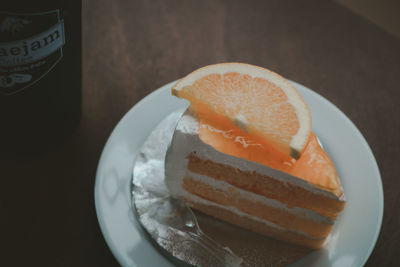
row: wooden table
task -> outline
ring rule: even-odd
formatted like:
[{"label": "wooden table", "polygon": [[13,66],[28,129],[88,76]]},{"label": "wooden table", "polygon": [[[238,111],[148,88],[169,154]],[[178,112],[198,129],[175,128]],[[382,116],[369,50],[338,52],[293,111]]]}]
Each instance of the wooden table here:
[{"label": "wooden table", "polygon": [[103,146],[115,125],[132,106],[152,91],[169,82],[179,78],[198,67],[216,62],[239,61],[267,67],[314,90],[338,106],[357,126],[371,146],[380,168],[385,196],[385,210],[381,233],[367,266],[394,266],[400,258],[400,144],[400,104],[400,41],[374,25],[335,3],[315,0],[305,1],[128,1],[87,0],[83,7],[83,113],[80,125],[69,139],[46,154],[24,161],[0,161],[2,181],[1,221],[6,225],[2,227],[3,261],[18,266],[118,266],[117,262],[107,247],[98,225],[94,205],[94,186],[96,169]]}]

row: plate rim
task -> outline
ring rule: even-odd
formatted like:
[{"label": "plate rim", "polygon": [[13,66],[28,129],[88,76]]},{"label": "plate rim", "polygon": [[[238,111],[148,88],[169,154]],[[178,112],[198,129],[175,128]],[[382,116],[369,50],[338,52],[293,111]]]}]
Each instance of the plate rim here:
[{"label": "plate rim", "polygon": [[[164,85],[149,93],[128,110],[117,123],[109,135],[100,155],[97,166],[96,171],[94,187],[94,201],[97,220],[102,234],[108,247],[118,263],[124,266],[123,256],[114,245],[109,234],[102,214],[99,196],[100,192],[99,188],[100,180],[100,170],[105,159],[105,155],[112,141],[115,134],[128,118],[130,116],[139,110],[149,102],[153,98],[160,94],[167,88],[172,86],[177,80],[175,80]],[[308,93],[312,95],[325,104],[331,105],[345,122],[352,127],[357,136],[367,147],[369,155],[373,160],[374,168],[376,170],[378,187],[379,205],[378,224],[376,225],[375,232],[366,254],[363,256],[362,265],[363,267],[371,255],[380,234],[382,225],[384,209],[384,195],[381,175],[379,166],[370,146],[365,138],[355,124],[336,105],[318,93],[307,87],[301,84],[291,80],[289,80],[296,88],[300,87]],[[132,163],[131,169],[133,169],[134,160]],[[128,203],[131,209],[132,203]]]},{"label": "plate rim", "polygon": [[[107,139],[99,158],[96,170],[95,180],[94,187],[94,198],[95,210],[97,219],[102,235],[106,242],[107,246],[115,258],[121,266],[124,266],[123,257],[111,240],[111,236],[109,236],[106,230],[106,226],[103,218],[101,214],[101,210],[99,198],[100,190],[99,191],[100,177],[99,179],[100,168],[105,157],[105,153],[110,145],[112,137],[119,128],[127,119],[130,114],[140,109],[140,107],[146,104],[150,99],[156,95],[160,94],[162,90],[166,87],[172,86],[177,80],[176,81],[170,82],[162,86],[151,92],[141,99],[124,114],[114,127]],[[133,164],[132,169],[133,171]],[[131,163],[134,164],[134,162]]]}]

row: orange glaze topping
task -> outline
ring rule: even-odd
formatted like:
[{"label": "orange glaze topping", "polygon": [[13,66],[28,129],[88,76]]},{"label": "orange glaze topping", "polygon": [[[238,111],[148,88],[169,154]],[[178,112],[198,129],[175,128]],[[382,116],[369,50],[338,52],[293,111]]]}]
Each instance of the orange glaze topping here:
[{"label": "orange glaze topping", "polygon": [[313,132],[308,143],[300,158],[296,160],[278,151],[266,142],[248,134],[230,123],[229,120],[225,121],[219,119],[218,123],[212,122],[199,115],[199,136],[202,141],[210,145],[215,149],[220,152],[233,156],[262,164],[289,174],[307,181],[322,189],[330,191],[339,197],[342,193],[339,180],[335,167],[329,157],[320,146],[314,133]]}]

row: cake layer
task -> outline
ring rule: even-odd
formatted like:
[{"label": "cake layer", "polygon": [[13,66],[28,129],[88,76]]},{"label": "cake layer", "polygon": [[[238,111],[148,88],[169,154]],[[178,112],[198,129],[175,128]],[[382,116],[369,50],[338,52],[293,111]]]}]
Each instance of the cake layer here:
[{"label": "cake layer", "polygon": [[201,211],[218,219],[229,222],[237,226],[250,230],[254,232],[280,240],[307,247],[315,249],[321,248],[324,243],[326,238],[310,238],[304,235],[286,230],[273,224],[269,224],[260,220],[258,220],[249,216],[245,216],[238,214],[238,213],[219,205],[215,205],[211,202],[207,203],[211,205],[204,204],[206,203],[193,202],[189,199],[184,199],[188,204],[195,209]]},{"label": "cake layer", "polygon": [[338,196],[342,194],[339,178],[333,163],[329,157],[321,147],[315,134],[311,133],[309,140],[300,158],[296,160],[287,155],[281,153],[269,144],[257,139],[253,136],[235,126],[231,125],[229,122],[225,125],[204,119],[199,119],[199,131],[198,136],[203,142],[211,146],[216,150],[224,154],[258,163],[291,175],[297,177],[310,183],[317,187],[330,192]]},{"label": "cake layer", "polygon": [[256,194],[280,201],[290,206],[294,206],[312,210],[330,218],[333,220],[337,217],[339,213],[344,207],[344,202],[340,201],[310,192],[299,186],[282,182],[271,177],[254,172],[245,171],[225,165],[197,157],[195,153],[189,154],[187,167],[189,171],[212,177],[217,180],[224,181],[238,188],[255,193]]},{"label": "cake layer", "polygon": [[[201,141],[198,136],[199,128],[199,124],[198,120],[186,111],[178,123],[166,157],[166,167],[167,183],[171,182],[175,179],[180,180],[185,172],[187,163],[186,158],[194,151],[199,158],[205,159],[209,159],[215,162],[252,173],[253,172],[266,176],[271,177],[285,184],[296,186],[316,195],[321,195],[326,198],[330,198],[342,203],[344,206],[344,196],[341,189],[334,192],[324,190],[307,181],[258,163],[225,154],[218,151],[211,146]],[[174,165],[169,168],[168,163]]]},{"label": "cake layer", "polygon": [[197,209],[228,222],[268,236],[313,248],[320,248],[332,228],[335,219],[344,206],[345,202],[340,183],[336,190],[326,190],[310,182],[261,164],[222,153],[200,140],[199,135],[199,123],[197,119],[186,112],[179,121],[165,158],[165,182],[172,196],[184,199]]},{"label": "cake layer", "polygon": [[192,173],[188,173],[183,182],[183,188],[189,193],[224,206],[233,207],[240,211],[255,217],[269,221],[284,228],[292,231],[303,232],[311,237],[318,238],[327,237],[334,223],[328,219],[321,216],[312,211],[298,208],[289,208],[275,200],[271,200],[261,196],[254,199],[253,194],[234,187],[224,182],[216,181],[214,179]]}]

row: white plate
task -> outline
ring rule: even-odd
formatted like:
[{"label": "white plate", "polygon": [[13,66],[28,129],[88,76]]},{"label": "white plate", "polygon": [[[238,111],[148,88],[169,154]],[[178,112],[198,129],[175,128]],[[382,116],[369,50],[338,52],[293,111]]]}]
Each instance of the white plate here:
[{"label": "white plate", "polygon": [[[332,232],[331,238],[324,248],[313,252],[293,265],[298,266],[360,266],[364,265],[372,251],[380,231],[383,213],[383,193],[380,175],[377,164],[367,142],[355,126],[338,108],[321,96],[301,85],[293,82],[310,107],[313,120],[313,130],[322,141],[324,148],[331,157],[337,169],[342,182],[347,201],[346,207],[340,216]],[[170,95],[172,82],[160,88],[144,98],[127,113],[117,125],[108,140],[102,153],[97,170],[95,188],[95,198],[96,210],[100,226],[106,241],[114,255],[122,266],[173,266],[170,262],[150,243],[134,217],[131,206],[130,186],[132,175],[133,161],[146,138],[157,124],[170,113],[188,105],[183,101]]]}]

